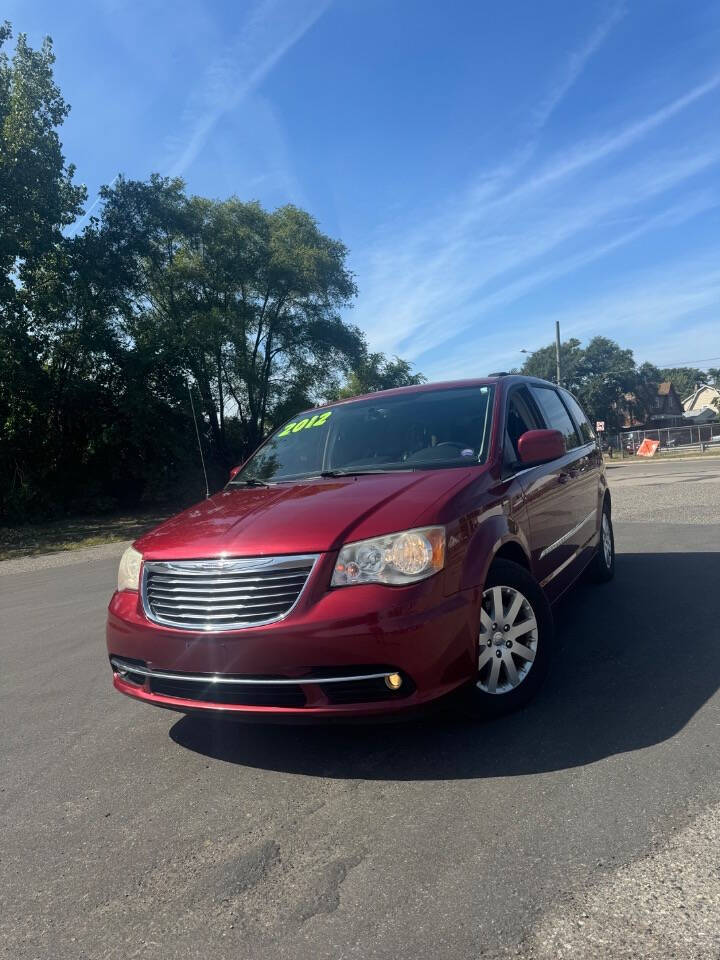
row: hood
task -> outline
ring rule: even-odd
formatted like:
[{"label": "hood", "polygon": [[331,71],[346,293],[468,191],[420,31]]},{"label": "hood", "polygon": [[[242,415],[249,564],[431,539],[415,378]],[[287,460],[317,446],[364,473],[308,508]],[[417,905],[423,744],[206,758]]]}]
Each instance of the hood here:
[{"label": "hood", "polygon": [[172,518],[139,539],[135,546],[149,559],[178,559],[211,558],[222,555],[243,556],[323,552],[339,548],[345,542],[373,537],[434,522],[434,512],[457,488],[478,472],[455,468],[411,473],[392,473],[306,481],[263,488],[229,487]]}]

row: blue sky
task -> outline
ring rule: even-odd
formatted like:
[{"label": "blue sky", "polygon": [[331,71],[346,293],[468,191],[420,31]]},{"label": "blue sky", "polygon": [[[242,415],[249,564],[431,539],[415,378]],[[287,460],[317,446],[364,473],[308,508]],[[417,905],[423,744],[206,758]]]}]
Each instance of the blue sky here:
[{"label": "blue sky", "polygon": [[6,0],[6,15],[37,44],[46,32],[55,40],[58,79],[73,110],[62,132],[66,152],[92,197],[119,172],[144,178],[152,171],[183,174],[192,193],[258,199],[271,208],[289,201],[311,210],[325,231],[347,243],[360,292],[349,318],[364,330],[372,347],[411,359],[431,380],[481,374],[522,363],[521,352],[551,341],[555,319],[561,321],[563,338],[608,335],[633,348],[637,358],[666,366],[695,360],[699,366],[720,365],[720,317],[720,4],[695,0],[639,0],[635,2],[416,0],[64,0]]}]

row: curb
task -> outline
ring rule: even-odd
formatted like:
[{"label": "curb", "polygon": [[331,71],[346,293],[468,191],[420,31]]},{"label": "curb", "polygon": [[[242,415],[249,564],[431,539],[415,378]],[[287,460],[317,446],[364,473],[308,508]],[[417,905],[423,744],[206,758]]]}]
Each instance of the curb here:
[{"label": "curb", "polygon": [[615,468],[632,464],[640,464],[644,465],[664,463],[665,464],[676,462],[706,462],[716,460],[720,460],[720,453],[713,453],[705,455],[688,456],[649,458],[641,458],[635,459],[627,458],[620,460],[605,461],[606,468]]},{"label": "curb", "polygon": [[20,556],[0,561],[0,576],[39,571],[63,566],[94,562],[109,557],[120,556],[126,547],[134,541],[126,541],[112,541],[108,543],[49,553]]}]

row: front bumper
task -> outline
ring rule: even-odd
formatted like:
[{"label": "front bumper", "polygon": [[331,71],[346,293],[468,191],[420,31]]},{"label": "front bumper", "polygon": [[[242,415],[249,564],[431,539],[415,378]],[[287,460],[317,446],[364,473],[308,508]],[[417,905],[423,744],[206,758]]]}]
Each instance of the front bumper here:
[{"label": "front bumper", "polygon": [[[329,582],[322,564],[295,609],[285,620],[264,626],[219,633],[196,632],[157,625],[146,618],[136,592],[115,593],[109,606],[106,641],[113,666],[113,684],[120,692],[151,704],[180,711],[230,714],[239,719],[292,720],[377,716],[416,710],[451,693],[473,677],[476,654],[478,589],[445,595],[443,574],[411,586],[362,585],[328,590],[319,585]],[[384,675],[398,672],[404,681],[397,692],[386,688]]]}]

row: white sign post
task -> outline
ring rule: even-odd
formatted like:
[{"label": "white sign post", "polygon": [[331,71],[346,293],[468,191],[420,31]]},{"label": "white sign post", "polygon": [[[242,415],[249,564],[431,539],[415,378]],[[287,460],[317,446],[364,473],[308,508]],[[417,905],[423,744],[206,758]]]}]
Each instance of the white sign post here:
[{"label": "white sign post", "polygon": [[605,421],[596,421],[596,432],[600,433],[601,432],[605,432]]}]

